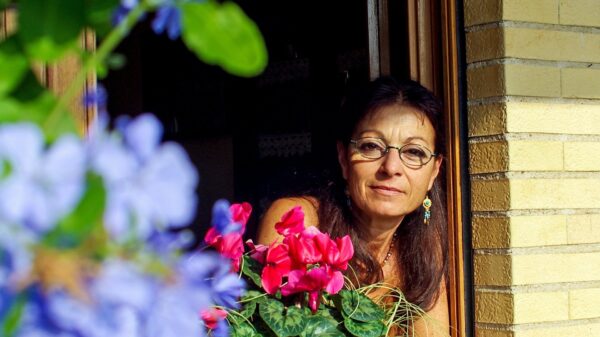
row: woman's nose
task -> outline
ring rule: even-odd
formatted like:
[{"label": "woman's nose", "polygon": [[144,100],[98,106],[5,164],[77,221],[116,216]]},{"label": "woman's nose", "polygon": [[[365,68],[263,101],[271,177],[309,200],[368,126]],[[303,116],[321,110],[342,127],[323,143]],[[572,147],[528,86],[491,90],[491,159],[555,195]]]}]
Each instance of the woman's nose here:
[{"label": "woman's nose", "polygon": [[399,150],[396,148],[388,148],[387,152],[383,158],[384,159],[381,165],[381,170],[390,176],[403,173],[404,165],[400,158],[399,154]]}]

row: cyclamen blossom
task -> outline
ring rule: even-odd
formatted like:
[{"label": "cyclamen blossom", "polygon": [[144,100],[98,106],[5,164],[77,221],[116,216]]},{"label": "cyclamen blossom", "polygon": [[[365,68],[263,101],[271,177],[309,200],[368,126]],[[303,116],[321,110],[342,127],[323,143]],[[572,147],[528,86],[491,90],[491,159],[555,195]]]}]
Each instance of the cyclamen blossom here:
[{"label": "cyclamen blossom", "polygon": [[225,319],[227,315],[227,311],[217,308],[210,308],[202,311],[200,316],[207,328],[212,329],[211,335],[214,337],[225,337],[229,336],[229,325]]},{"label": "cyclamen blossom", "polygon": [[213,213],[212,226],[207,232],[204,239],[206,243],[213,247],[222,255],[232,260],[232,267],[234,271],[238,271],[240,266],[242,254],[244,253],[243,236],[245,229],[246,223],[252,211],[252,207],[247,203],[229,205],[228,201],[222,200],[218,200],[213,207]]},{"label": "cyclamen blossom", "polygon": [[29,123],[19,123],[0,126],[0,222],[23,224],[41,235],[55,226],[58,220],[70,212],[80,199],[85,188],[86,156],[82,142],[74,135],[67,134],[55,141],[50,147],[46,148],[42,131],[36,125]]}]

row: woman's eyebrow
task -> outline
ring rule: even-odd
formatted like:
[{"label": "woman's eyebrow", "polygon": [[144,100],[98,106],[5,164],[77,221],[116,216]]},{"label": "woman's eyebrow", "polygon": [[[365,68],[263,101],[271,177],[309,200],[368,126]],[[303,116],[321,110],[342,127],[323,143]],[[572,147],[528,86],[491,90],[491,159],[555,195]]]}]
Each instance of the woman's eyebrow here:
[{"label": "woman's eyebrow", "polygon": [[407,138],[406,138],[405,142],[410,142],[414,140],[420,140],[424,142],[426,142],[428,141],[424,138],[420,136],[412,136]]}]

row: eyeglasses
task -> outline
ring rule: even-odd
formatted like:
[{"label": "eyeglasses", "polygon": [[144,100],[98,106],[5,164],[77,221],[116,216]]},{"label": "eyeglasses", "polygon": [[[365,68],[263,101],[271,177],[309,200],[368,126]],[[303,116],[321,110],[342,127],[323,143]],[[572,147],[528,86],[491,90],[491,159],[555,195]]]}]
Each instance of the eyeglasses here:
[{"label": "eyeglasses", "polygon": [[424,146],[417,144],[409,144],[399,147],[387,145],[382,139],[371,137],[363,137],[365,138],[351,139],[350,142],[354,147],[364,158],[371,159],[379,159],[385,156],[392,148],[398,150],[401,161],[407,166],[411,168],[419,168],[427,164],[434,157],[438,156],[438,154],[432,152]]}]

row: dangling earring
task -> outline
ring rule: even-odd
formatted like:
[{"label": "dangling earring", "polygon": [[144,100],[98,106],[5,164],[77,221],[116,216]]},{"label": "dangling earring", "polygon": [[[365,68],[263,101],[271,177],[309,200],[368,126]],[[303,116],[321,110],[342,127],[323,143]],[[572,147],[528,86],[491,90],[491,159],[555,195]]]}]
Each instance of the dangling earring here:
[{"label": "dangling earring", "polygon": [[425,211],[424,214],[424,224],[429,224],[430,216],[431,218],[431,213],[430,209],[432,205],[432,202],[428,195],[427,194],[422,204]]}]

